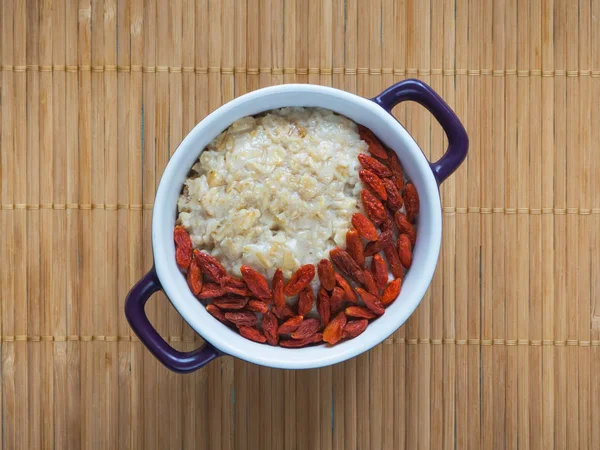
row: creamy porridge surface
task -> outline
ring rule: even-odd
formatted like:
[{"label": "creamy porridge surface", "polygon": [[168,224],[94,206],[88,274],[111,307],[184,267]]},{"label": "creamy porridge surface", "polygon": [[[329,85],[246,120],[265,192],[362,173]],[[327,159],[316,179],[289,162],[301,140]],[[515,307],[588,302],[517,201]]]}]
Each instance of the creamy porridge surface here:
[{"label": "creamy porridge surface", "polygon": [[240,265],[249,265],[270,277],[279,266],[288,278],[302,264],[317,264],[335,246],[345,247],[345,235],[350,226],[351,215],[360,209],[358,200],[362,185],[358,176],[358,154],[367,152],[367,144],[361,140],[355,123],[326,109],[294,107],[273,110],[256,117],[245,117],[235,122],[208,145],[195,164],[178,202],[178,221],[189,231],[194,246],[217,257],[228,271],[239,275]]}]

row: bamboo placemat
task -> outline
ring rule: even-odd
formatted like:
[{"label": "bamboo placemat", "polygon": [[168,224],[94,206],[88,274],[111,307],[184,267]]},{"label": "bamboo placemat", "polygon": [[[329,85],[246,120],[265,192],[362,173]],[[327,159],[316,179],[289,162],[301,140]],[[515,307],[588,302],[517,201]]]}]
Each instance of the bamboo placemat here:
[{"label": "bamboo placemat", "polygon": [[[5,0],[0,3],[0,180],[0,247],[2,448],[167,449],[355,449],[600,448],[600,291],[600,22],[600,1],[545,0]],[[130,332],[122,306],[129,288],[151,266],[150,229],[152,201],[161,172],[183,136],[209,112],[238,95],[268,85],[294,82],[330,85],[369,97],[407,77],[419,77],[434,87],[457,112],[468,129],[471,145],[468,160],[442,187],[444,221],[442,254],[432,285],[419,308],[402,329],[366,355],[330,368],[296,372],[265,369],[224,356],[191,376],[174,375],[162,367]],[[440,157],[446,145],[441,129],[424,109],[411,105],[398,108],[397,115],[432,160]],[[177,349],[193,349],[201,342],[161,295],[148,304],[155,324]]]}]

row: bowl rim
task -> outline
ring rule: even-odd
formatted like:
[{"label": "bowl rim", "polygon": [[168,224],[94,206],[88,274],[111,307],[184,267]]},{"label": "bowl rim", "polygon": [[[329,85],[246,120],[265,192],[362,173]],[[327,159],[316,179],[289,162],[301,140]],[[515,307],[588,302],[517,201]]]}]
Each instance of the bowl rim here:
[{"label": "bowl rim", "polygon": [[[182,317],[200,336],[223,353],[257,364],[274,368],[303,369],[323,367],[350,359],[372,348],[393,334],[409,317],[420,303],[430,285],[437,263],[441,245],[442,223],[441,204],[437,182],[425,156],[410,134],[390,113],[369,99],[334,88],[307,84],[286,84],[260,89],[241,96],[223,105],[208,115],[187,134],[170,159],[160,180],[155,198],[152,217],[152,245],[156,272],[166,296]],[[172,236],[176,206],[169,200],[176,184],[179,192],[191,165],[186,160],[194,161],[207,144],[234,121],[249,114],[240,115],[235,111],[243,105],[247,108],[251,105],[258,109],[253,114],[284,106],[301,106],[282,101],[280,106],[260,108],[260,101],[282,99],[287,96],[307,99],[312,96],[319,99],[334,99],[363,110],[375,133],[392,149],[401,145],[409,152],[405,155],[418,170],[420,177],[412,178],[421,198],[421,205],[426,204],[429,218],[426,243],[421,247],[418,239],[415,249],[415,260],[418,251],[426,246],[426,251],[422,251],[418,275],[413,269],[407,273],[406,282],[412,275],[415,287],[406,295],[406,299],[392,319],[385,315],[386,319],[376,327],[372,325],[360,336],[332,347],[318,346],[299,349],[287,349],[259,344],[248,340],[235,333],[210,316],[189,290],[175,263]],[[377,133],[376,128],[392,130],[387,139]],[[317,106],[306,100],[305,106]],[[390,143],[390,134],[394,134],[394,142]],[[387,310],[397,304],[397,299]],[[173,269],[177,270],[179,277],[175,275]],[[167,226],[169,216],[171,227]],[[220,123],[227,123],[224,128]]]}]

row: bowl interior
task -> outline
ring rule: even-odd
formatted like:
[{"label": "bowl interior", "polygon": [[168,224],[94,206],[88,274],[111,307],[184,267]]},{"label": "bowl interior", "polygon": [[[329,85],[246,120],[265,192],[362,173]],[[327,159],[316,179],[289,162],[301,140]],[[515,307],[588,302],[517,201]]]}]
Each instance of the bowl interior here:
[{"label": "bowl interior", "polygon": [[[390,115],[372,101],[335,89],[311,85],[282,85],[256,91],[231,101],[208,116],[187,135],[172,157],[162,177],[156,197],[153,215],[152,234],[154,256],[157,273],[170,300],[186,321],[206,340],[225,353],[265,366],[297,369],[327,366],[353,357],[380,343],[404,323],[422,299],[434,273],[441,242],[441,206],[437,185],[425,156],[405,129]],[[283,106],[312,106],[328,108],[370,128],[385,144],[397,152],[406,174],[414,182],[420,197],[420,212],[417,243],[414,250],[412,266],[405,277],[400,295],[383,316],[372,322],[363,334],[356,338],[331,347],[324,345],[299,349],[288,349],[255,343],[242,337],[213,318],[190,292],[185,279],[176,266],[172,233],[176,217],[177,200],[188,172],[204,147],[215,137],[237,119]]]}]

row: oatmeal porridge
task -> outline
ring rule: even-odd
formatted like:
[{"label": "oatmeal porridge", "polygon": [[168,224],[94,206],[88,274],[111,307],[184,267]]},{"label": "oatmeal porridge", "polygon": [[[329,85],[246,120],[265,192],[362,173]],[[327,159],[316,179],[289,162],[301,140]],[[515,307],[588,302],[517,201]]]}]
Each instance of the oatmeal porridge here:
[{"label": "oatmeal porridge", "polygon": [[333,247],[345,247],[346,232],[351,228],[351,216],[360,210],[360,193],[363,187],[358,175],[360,164],[357,158],[359,154],[367,152],[367,144],[360,138],[356,123],[327,109],[303,107],[286,107],[252,117],[245,117],[235,122],[208,145],[194,165],[178,202],[178,221],[190,234],[193,245],[218,259],[229,272],[239,275],[242,264],[250,266],[269,278],[279,267],[287,279],[302,265],[316,263],[327,256]]}]

